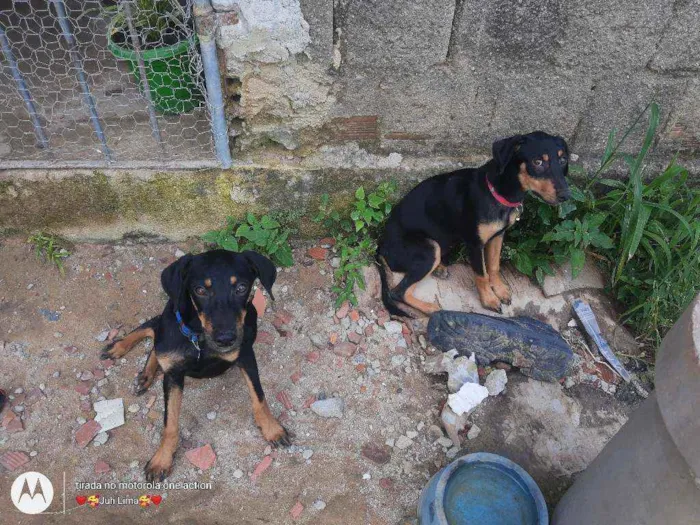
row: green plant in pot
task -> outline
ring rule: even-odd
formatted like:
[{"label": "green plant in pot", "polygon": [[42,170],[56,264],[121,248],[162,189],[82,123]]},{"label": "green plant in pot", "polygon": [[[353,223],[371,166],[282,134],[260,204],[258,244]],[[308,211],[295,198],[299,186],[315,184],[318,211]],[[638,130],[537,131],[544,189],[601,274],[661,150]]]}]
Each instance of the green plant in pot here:
[{"label": "green plant in pot", "polygon": [[[179,114],[188,112],[199,106],[203,99],[197,80],[197,73],[193,67],[190,51],[197,41],[185,9],[178,0],[122,0],[118,4],[104,8],[112,16],[107,31],[108,48],[114,56],[126,61],[141,91],[145,89],[139,72],[138,53],[134,46],[133,35],[137,39],[144,65],[152,99],[156,110],[168,114]],[[129,15],[132,23],[130,28]]]}]

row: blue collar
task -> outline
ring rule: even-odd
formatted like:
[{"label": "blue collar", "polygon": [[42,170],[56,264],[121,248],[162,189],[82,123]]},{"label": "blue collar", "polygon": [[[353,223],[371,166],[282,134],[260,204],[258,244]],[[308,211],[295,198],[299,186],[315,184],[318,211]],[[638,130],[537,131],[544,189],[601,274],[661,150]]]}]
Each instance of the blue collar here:
[{"label": "blue collar", "polygon": [[179,328],[181,332],[192,344],[198,351],[197,358],[199,360],[201,354],[201,350],[199,344],[199,335],[190,328],[185,324],[179,311],[177,309],[175,312],[176,319],[179,325]]}]

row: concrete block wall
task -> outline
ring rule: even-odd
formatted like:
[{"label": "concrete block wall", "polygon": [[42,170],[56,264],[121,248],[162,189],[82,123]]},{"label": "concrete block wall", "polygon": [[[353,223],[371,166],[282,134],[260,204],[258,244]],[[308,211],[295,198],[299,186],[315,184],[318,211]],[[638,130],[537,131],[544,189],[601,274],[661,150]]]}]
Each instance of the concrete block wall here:
[{"label": "concrete block wall", "polygon": [[[700,0],[421,0],[212,0],[219,19],[218,42],[230,88],[229,111],[237,158],[272,158],[277,150],[282,162],[331,163],[338,158],[366,156],[386,161],[390,154],[425,159],[482,159],[495,138],[540,129],[563,135],[584,161],[597,162],[611,128],[625,129],[652,98],[662,105],[662,121],[655,156],[663,161],[678,152],[691,169],[696,165],[700,146]],[[642,135],[630,139],[631,151]]]}]

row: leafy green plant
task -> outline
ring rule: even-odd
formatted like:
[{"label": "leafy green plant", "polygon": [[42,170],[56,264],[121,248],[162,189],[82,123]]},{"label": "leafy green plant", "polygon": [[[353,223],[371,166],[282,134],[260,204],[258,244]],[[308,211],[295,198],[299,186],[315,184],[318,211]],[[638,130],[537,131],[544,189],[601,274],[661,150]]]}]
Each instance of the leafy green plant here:
[{"label": "leafy green plant", "polygon": [[[542,281],[545,275],[552,273],[553,265],[570,260],[574,277],[581,270],[587,253],[595,257],[609,273],[611,293],[625,309],[621,317],[643,337],[658,343],[700,288],[700,191],[688,185],[688,172],[673,159],[662,173],[652,178],[644,176],[646,158],[653,144],[659,120],[659,106],[651,102],[620,139],[616,140],[617,130],[611,131],[600,166],[583,189],[572,187],[572,200],[557,208],[551,208],[538,201],[526,207],[521,226],[506,239],[509,244],[504,253],[519,270]],[[648,125],[639,150],[634,156],[618,152],[643,115],[648,113]],[[602,177],[603,173],[619,161],[623,161],[629,169],[628,177],[623,180]]]},{"label": "leafy green plant", "polygon": [[58,269],[61,275],[65,277],[65,270],[63,260],[72,255],[65,246],[63,242],[54,235],[39,232],[32,235],[28,238],[27,242],[33,245],[37,258],[42,259],[55,265]]},{"label": "leafy green plant", "polygon": [[230,251],[254,250],[268,257],[276,264],[283,267],[293,266],[294,261],[288,239],[292,229],[288,225],[283,226],[279,221],[269,215],[263,215],[259,220],[251,213],[247,213],[245,221],[239,223],[231,217],[227,217],[227,223],[224,228],[207,232],[200,238],[204,241]]},{"label": "leafy green plant", "polygon": [[387,218],[392,208],[390,200],[396,189],[396,184],[392,181],[380,183],[374,191],[367,194],[362,186],[356,190],[353,203],[350,209],[342,212],[331,207],[328,194],[322,196],[318,214],[313,220],[321,224],[334,238],[336,242],[335,246],[340,262],[334,273],[334,285],[332,290],[337,296],[336,305],[340,305],[347,300],[356,306],[357,300],[354,291],[355,285],[364,290],[365,285],[362,268],[372,261],[377,247],[376,240],[381,227]]}]

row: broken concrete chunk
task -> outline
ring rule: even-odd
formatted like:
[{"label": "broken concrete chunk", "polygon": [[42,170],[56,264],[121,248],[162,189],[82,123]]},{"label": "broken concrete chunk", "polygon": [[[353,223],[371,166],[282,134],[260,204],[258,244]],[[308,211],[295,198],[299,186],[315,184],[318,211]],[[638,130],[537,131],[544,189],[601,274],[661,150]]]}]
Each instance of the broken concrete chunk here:
[{"label": "broken concrete chunk", "polygon": [[470,440],[476,439],[479,435],[481,431],[480,427],[479,427],[475,424],[473,424],[469,430],[467,434],[467,438]]},{"label": "broken concrete chunk", "polygon": [[440,311],[431,316],[428,326],[428,338],[435,347],[443,351],[455,349],[462,355],[476,354],[476,362],[483,367],[495,361],[505,362],[519,368],[523,374],[538,380],[556,382],[567,375],[573,361],[573,351],[560,335],[550,325],[529,317],[499,318],[479,314],[449,311]]},{"label": "broken concrete chunk", "polygon": [[468,414],[472,412],[482,401],[488,397],[489,393],[487,388],[478,384],[470,383],[465,383],[458,392],[448,396],[448,404],[453,411],[458,415]]},{"label": "broken concrete chunk", "polygon": [[319,400],[311,404],[311,410],[319,416],[327,418],[343,418],[344,402],[341,398],[327,398],[329,399]]},{"label": "broken concrete chunk", "polygon": [[103,432],[116,428],[124,424],[124,407],[122,398],[118,398],[116,399],[106,400],[95,402],[93,406],[96,413],[95,421],[99,423]]},{"label": "broken concrete chunk", "polygon": [[496,396],[505,390],[507,382],[508,381],[506,371],[498,369],[491,372],[487,377],[484,385],[487,389],[490,396]]},{"label": "broken concrete chunk", "polygon": [[458,433],[466,427],[467,419],[467,414],[458,415],[446,404],[443,409],[441,415],[441,419],[446,432],[447,432],[448,436],[457,447],[461,444],[461,439]]},{"label": "broken concrete chunk", "polygon": [[427,373],[433,374],[448,373],[448,389],[450,393],[457,392],[465,382],[479,383],[478,369],[474,354],[467,358],[466,356],[460,356],[456,349],[452,350],[425,360],[424,369]]}]

